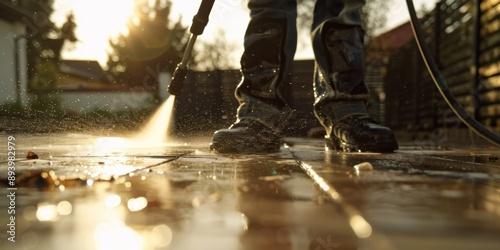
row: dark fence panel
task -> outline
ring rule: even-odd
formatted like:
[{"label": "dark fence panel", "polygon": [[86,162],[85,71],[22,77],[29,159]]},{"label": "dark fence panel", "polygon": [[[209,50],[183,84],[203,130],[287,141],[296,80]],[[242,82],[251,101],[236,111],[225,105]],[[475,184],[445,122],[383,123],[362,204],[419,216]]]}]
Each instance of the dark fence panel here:
[{"label": "dark fence panel", "polygon": [[[283,95],[290,107],[295,110],[295,114],[290,120],[283,132],[285,136],[294,136],[317,135],[316,132],[325,132],[316,118],[313,112],[314,95],[313,94],[313,84],[314,60],[304,60],[302,61],[294,61],[293,68],[291,75],[285,83],[282,89]],[[318,131],[313,128],[320,128]]]},{"label": "dark fence panel", "polygon": [[[497,125],[500,120],[500,0],[458,0],[439,2],[433,11],[421,18],[420,22],[426,36],[426,41],[432,52],[435,60],[452,93],[466,110],[480,122],[493,129],[498,129]],[[412,129],[420,131],[444,127],[460,127],[464,126],[455,116],[438,92],[420,58],[420,54],[414,41],[399,49],[391,58],[385,80],[386,102],[387,109],[386,116],[386,123],[396,129]]]},{"label": "dark fence panel", "polygon": [[[185,81],[185,84],[181,94],[176,97],[175,112],[175,133],[179,135],[196,133],[209,134],[218,129],[229,127],[235,120],[238,103],[234,95],[235,88],[241,79],[241,74],[239,70],[227,70],[225,71],[201,72],[189,72]],[[310,60],[294,62],[293,70],[282,87],[282,92],[284,97],[288,103],[296,112],[286,127],[283,132],[285,136],[303,136],[310,135],[315,131],[319,131],[314,129],[321,126],[313,114],[313,105],[314,99],[312,89],[312,85],[314,61]]]},{"label": "dark fence panel", "polygon": [[490,127],[495,128],[499,128],[500,118],[500,30],[500,0],[483,0],[480,5],[481,20],[479,49],[480,53],[478,69],[479,73],[478,80],[478,98],[480,103],[477,116],[480,121]]},{"label": "dark fence panel", "polygon": [[237,103],[232,92],[234,92],[234,88],[239,80],[240,76],[240,71],[233,70],[233,71],[194,72],[188,72],[184,87],[181,94],[177,96],[174,110],[175,114],[175,121],[174,132],[179,135],[186,134],[210,134],[215,130],[227,127],[233,122],[236,111]]}]

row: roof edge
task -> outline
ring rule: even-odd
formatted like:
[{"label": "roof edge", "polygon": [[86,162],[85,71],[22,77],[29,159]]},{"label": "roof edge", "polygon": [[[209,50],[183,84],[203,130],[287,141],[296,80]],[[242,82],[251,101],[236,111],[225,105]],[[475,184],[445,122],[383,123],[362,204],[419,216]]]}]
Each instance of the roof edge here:
[{"label": "roof edge", "polygon": [[21,7],[15,5],[11,3],[3,1],[0,1],[0,12],[4,13],[0,16],[0,19],[6,20],[10,22],[21,21],[22,17],[28,18],[32,17],[32,13],[31,13],[27,10]]}]

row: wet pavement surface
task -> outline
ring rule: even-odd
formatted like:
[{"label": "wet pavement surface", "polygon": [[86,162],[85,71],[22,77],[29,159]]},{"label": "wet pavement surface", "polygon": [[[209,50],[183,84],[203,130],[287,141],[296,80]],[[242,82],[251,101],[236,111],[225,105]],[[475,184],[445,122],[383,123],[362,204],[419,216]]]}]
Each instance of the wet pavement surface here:
[{"label": "wet pavement surface", "polygon": [[[218,155],[208,151],[210,137],[173,139],[163,145],[151,145],[118,137],[99,137],[92,134],[15,134],[15,147],[8,149],[8,135],[3,133],[0,161],[0,219],[3,226],[0,235],[0,249],[305,249],[500,249],[500,149],[493,147],[452,147],[444,149],[423,148],[404,142],[399,151],[393,154],[343,153],[324,151],[322,140],[303,138],[288,138],[280,153],[265,155]],[[15,165],[15,185],[10,186],[8,168]],[[17,154],[14,164],[9,162],[9,151]],[[32,159],[25,158],[30,151],[34,153]]]}]

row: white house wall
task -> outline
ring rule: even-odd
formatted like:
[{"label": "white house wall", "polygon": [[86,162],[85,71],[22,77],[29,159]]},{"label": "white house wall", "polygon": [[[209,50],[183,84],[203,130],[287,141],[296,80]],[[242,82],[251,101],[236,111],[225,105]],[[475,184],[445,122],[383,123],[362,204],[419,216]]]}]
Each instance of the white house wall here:
[{"label": "white house wall", "polygon": [[[24,25],[21,23],[11,23],[4,20],[0,19],[0,104],[13,103],[17,101],[16,79],[18,72],[16,68],[16,54],[15,38],[24,32]],[[25,87],[26,79],[20,79]],[[21,55],[21,59],[25,58],[25,55]],[[27,71],[22,68],[23,73]]]},{"label": "white house wall", "polygon": [[[136,110],[155,106],[154,105],[154,93],[146,91],[116,92],[100,92],[68,91],[57,94],[58,99],[61,101],[61,107],[63,111],[77,114],[81,114],[98,109],[112,112],[130,110]],[[35,95],[29,94],[29,98],[35,98]]]}]

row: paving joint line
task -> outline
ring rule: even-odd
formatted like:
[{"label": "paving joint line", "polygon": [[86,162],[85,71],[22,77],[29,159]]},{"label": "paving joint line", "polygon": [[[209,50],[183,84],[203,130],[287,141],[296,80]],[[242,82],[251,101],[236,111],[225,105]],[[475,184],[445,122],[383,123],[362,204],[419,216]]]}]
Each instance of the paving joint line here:
[{"label": "paving joint line", "polygon": [[363,241],[366,241],[371,248],[376,249],[392,250],[396,249],[386,236],[380,233],[373,231],[373,227],[370,224],[355,207],[345,202],[340,194],[331,183],[328,182],[317,173],[311,165],[299,159],[289,147],[286,147],[293,157],[299,166],[321,190],[325,194],[344,212],[348,219],[348,223],[353,231],[357,238]]}]

